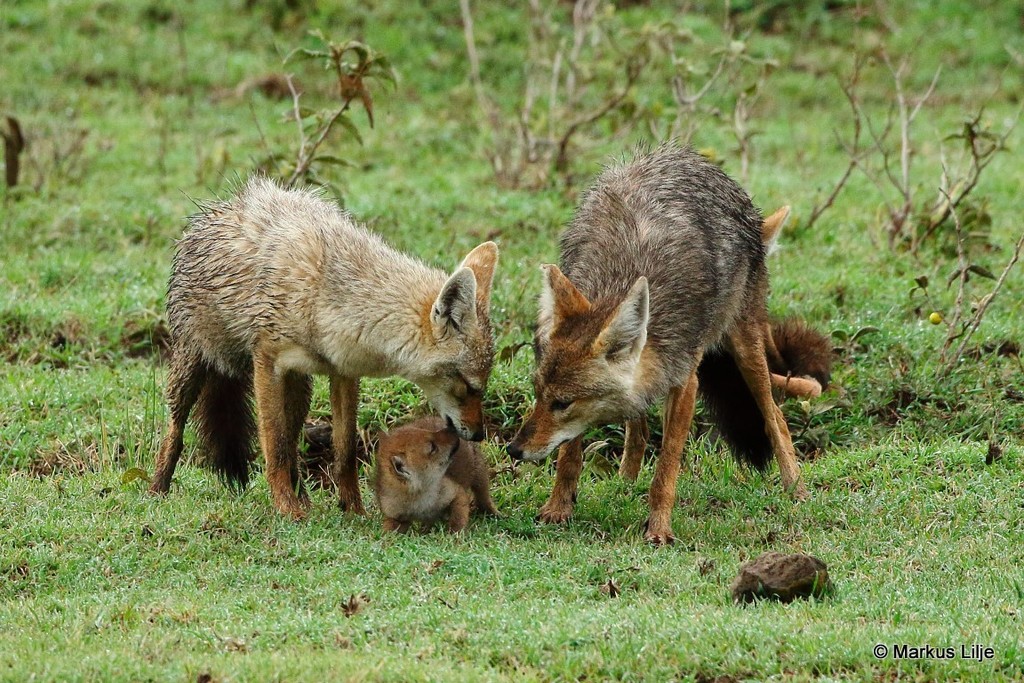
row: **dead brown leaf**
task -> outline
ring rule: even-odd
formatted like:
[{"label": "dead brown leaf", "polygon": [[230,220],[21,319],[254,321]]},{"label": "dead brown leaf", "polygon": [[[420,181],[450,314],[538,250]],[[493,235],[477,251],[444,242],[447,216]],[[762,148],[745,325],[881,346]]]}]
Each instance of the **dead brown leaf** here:
[{"label": "dead brown leaf", "polygon": [[616,581],[613,578],[609,577],[608,581],[601,585],[600,591],[606,594],[611,598],[615,598],[619,596],[622,591]]},{"label": "dead brown leaf", "polygon": [[352,594],[343,605],[342,608],[343,613],[346,618],[350,618],[358,613],[365,605],[369,604],[370,600],[365,594]]}]

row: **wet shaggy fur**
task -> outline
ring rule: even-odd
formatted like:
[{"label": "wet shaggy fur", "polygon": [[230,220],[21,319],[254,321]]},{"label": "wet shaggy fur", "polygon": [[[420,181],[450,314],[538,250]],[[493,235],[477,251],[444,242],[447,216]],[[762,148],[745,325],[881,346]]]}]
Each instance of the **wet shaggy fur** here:
[{"label": "wet shaggy fur", "polygon": [[[399,375],[422,386],[431,400],[442,400],[463,430],[481,432],[481,426],[466,427],[462,414],[477,413],[493,358],[493,338],[487,313],[497,247],[488,242],[474,250],[452,276],[397,251],[316,192],[283,188],[271,180],[255,175],[230,200],[207,203],[192,217],[175,253],[167,300],[172,356],[166,393],[171,417],[151,490],[165,493],[181,451],[182,431],[191,411],[207,460],[228,483],[241,488],[247,483],[257,429],[252,406],[253,393],[269,397],[261,409],[259,428],[276,504],[299,516],[286,477],[298,485],[295,448],[311,395],[311,374],[330,375],[333,412],[345,408],[347,429],[335,428],[335,449],[353,439],[359,377]],[[352,458],[335,455],[346,469],[341,470],[356,509],[361,511]],[[447,397],[456,385],[464,401]]]},{"label": "wet shaggy fur", "polygon": [[[733,359],[722,350],[715,349],[706,353],[698,369],[698,380],[704,404],[722,437],[738,459],[761,471],[767,470],[772,458],[771,444],[764,438],[764,419]],[[832,358],[832,346],[829,339],[800,320],[791,318],[772,323],[772,335],[778,354],[768,354],[768,363],[771,371],[784,376],[808,376],[818,380],[823,389],[827,387],[830,377]]]}]

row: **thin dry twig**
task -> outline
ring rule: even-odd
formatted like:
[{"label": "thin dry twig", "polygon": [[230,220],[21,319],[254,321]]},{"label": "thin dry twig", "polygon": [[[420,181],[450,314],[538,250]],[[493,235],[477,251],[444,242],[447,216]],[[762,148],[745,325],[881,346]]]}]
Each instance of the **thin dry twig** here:
[{"label": "thin dry twig", "polygon": [[838,130],[833,133],[842,147],[846,150],[849,160],[846,168],[829,193],[825,200],[815,205],[806,223],[806,228],[811,228],[824,213],[833,206],[840,193],[847,183],[853,172],[861,162],[867,151],[861,148],[861,139],[863,127],[861,111],[856,95],[856,89],[864,62],[864,56],[858,55],[855,60],[853,73],[847,83],[840,82],[840,87],[851,109],[854,128],[852,143],[847,144],[841,140]]},{"label": "thin dry twig", "polygon": [[[958,285],[953,315],[947,325],[947,336],[940,354],[940,362],[945,363],[947,353],[953,342],[961,333],[957,332],[963,316],[963,306],[969,274],[969,263],[967,258],[965,241],[961,221],[957,212],[953,210],[952,214],[955,227],[958,271],[957,275]],[[942,193],[948,197],[944,189]]]},{"label": "thin dry twig", "polygon": [[941,376],[948,374],[963,354],[970,339],[979,327],[991,303],[1002,288],[1010,272],[1019,260],[1024,244],[1024,232],[1018,239],[1010,258],[1004,267],[991,292],[982,298],[967,328],[961,337],[961,341],[953,355],[946,360],[941,372]]},{"label": "thin dry twig", "polygon": [[983,172],[999,152],[1007,149],[1007,141],[1018,124],[1024,109],[1023,105],[1017,111],[1009,125],[999,134],[991,133],[982,126],[983,107],[970,119],[964,122],[963,134],[949,137],[963,138],[967,144],[970,160],[968,169],[965,174],[951,184],[948,176],[944,171],[943,178],[945,191],[940,191],[940,196],[931,212],[926,227],[919,235],[915,235],[911,250],[915,253],[920,245],[930,238],[936,231],[977,187]]}]

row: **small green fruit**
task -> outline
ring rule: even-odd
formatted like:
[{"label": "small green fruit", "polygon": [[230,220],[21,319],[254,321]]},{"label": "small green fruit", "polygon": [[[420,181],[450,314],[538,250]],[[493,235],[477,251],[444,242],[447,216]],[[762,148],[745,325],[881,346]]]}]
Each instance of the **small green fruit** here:
[{"label": "small green fruit", "polygon": [[943,316],[938,312],[932,312],[929,316],[928,320],[932,325],[937,325],[943,322]]}]

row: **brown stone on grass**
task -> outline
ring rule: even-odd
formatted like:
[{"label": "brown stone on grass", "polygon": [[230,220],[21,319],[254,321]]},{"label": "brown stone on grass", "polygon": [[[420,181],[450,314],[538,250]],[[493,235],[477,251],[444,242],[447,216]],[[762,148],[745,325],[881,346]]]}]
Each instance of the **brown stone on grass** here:
[{"label": "brown stone on grass", "polygon": [[801,554],[785,554],[777,552],[768,552],[741,566],[739,573],[732,585],[732,594],[735,602],[751,602],[761,599],[772,599],[787,603],[797,598],[805,598],[813,596],[819,599],[831,591],[832,585],[825,563],[813,556]]}]

